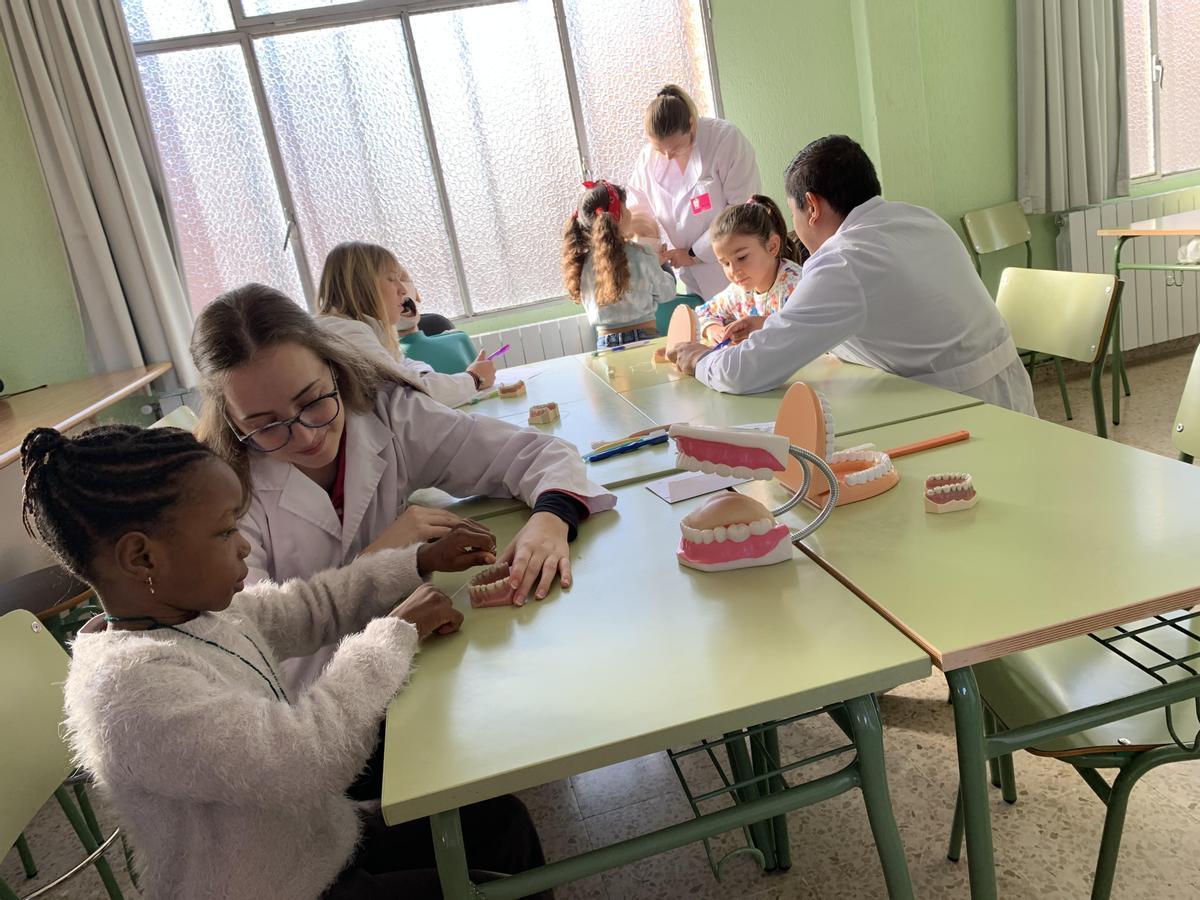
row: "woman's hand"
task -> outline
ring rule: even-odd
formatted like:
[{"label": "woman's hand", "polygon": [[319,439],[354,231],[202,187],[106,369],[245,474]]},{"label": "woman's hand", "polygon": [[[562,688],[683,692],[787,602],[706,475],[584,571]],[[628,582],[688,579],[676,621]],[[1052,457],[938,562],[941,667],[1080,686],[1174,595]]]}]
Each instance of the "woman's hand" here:
[{"label": "woman's hand", "polygon": [[689,267],[695,265],[698,261],[695,257],[690,254],[688,249],[672,249],[667,251],[667,262],[676,269]]},{"label": "woman's hand", "polygon": [[485,350],[480,350],[475,360],[465,370],[474,375],[478,380],[480,390],[489,388],[494,384],[496,375],[496,367],[494,362],[487,360]]},{"label": "woman's hand", "polygon": [[725,337],[730,339],[732,343],[739,343],[744,340],[752,333],[762,328],[766,320],[765,316],[750,315],[739,319],[730,325],[725,331]]},{"label": "woman's hand", "polygon": [[501,555],[499,561],[510,565],[509,585],[514,590],[513,605],[523,605],[531,589],[537,584],[535,595],[538,600],[544,599],[557,575],[564,589],[571,587],[571,577],[567,524],[552,513],[540,512],[533,514]]},{"label": "woman's hand", "polygon": [[714,345],[719,343],[727,337],[727,330],[724,324],[718,322],[714,322],[709,324],[702,329],[701,336],[704,342]]},{"label": "woman's hand", "polygon": [[443,635],[452,633],[458,630],[463,620],[463,614],[454,608],[450,599],[443,591],[430,584],[422,584],[388,615],[406,621],[415,627],[422,641],[434,633]]},{"label": "woman's hand", "polygon": [[418,572],[423,578],[435,572],[455,572],[482,565],[489,565],[495,562],[496,543],[494,534],[483,525],[472,520],[465,520],[462,524],[454,526],[446,535],[434,541],[423,544],[417,551]]},{"label": "woman's hand", "polygon": [[401,548],[443,537],[454,527],[469,521],[446,510],[417,506],[409,506],[398,518],[381,533],[379,537],[365,549],[364,554],[383,550]]}]

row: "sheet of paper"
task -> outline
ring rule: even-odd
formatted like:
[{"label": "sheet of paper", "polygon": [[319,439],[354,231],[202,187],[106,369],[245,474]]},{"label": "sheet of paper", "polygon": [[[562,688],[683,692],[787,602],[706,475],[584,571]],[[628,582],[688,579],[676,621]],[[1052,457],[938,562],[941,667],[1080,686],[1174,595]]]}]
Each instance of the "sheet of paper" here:
[{"label": "sheet of paper", "polygon": [[695,472],[686,472],[681,474],[670,476],[647,483],[646,487],[662,499],[671,504],[748,482],[750,479],[740,478]]}]

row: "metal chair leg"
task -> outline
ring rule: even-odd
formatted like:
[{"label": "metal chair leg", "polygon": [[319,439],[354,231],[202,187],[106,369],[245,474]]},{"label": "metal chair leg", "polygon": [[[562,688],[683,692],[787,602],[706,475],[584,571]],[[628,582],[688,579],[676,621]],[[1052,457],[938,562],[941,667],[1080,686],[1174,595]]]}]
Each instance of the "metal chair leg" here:
[{"label": "metal chair leg", "polygon": [[1060,357],[1053,357],[1053,362],[1055,369],[1066,418],[1068,421],[1073,420],[1073,416],[1070,403],[1065,376],[1065,375]]},{"label": "metal chair leg", "polygon": [[[92,854],[99,846],[99,842],[95,839],[87,822],[72,801],[65,787],[61,786],[55,791],[56,799],[87,852]],[[94,864],[111,900],[123,900],[123,896],[107,860],[102,856],[98,856]]]},{"label": "metal chair leg", "polygon": [[946,857],[952,862],[956,862],[960,860],[965,827],[961,785],[956,794],[955,809]]},{"label": "metal chair leg", "polygon": [[17,836],[17,838],[14,846],[17,850],[26,878],[31,879],[37,876],[38,871],[36,863],[29,848],[24,833]]},{"label": "metal chair leg", "polygon": [[[1091,389],[1097,436],[1107,439],[1107,432],[1101,384],[1101,377],[1103,366],[1103,360],[1092,366],[1091,377]],[[1114,403],[1118,402],[1114,398]]]}]

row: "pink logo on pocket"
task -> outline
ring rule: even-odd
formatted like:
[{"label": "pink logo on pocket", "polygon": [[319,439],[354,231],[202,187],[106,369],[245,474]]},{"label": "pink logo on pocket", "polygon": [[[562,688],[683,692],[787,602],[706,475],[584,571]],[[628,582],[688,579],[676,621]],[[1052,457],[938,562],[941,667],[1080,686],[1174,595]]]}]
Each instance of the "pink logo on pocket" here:
[{"label": "pink logo on pocket", "polygon": [[690,200],[691,210],[693,214],[699,214],[712,208],[711,198],[709,192],[695,197]]}]

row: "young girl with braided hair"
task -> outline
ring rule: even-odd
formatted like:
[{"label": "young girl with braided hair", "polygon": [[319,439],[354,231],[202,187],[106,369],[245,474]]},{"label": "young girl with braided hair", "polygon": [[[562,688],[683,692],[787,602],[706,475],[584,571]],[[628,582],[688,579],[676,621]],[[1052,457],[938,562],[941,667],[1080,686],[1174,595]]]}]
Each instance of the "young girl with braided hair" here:
[{"label": "young girl with braided hair", "polygon": [[655,307],[675,297],[675,278],[662,269],[662,255],[635,241],[636,228],[634,216],[625,206],[626,190],[603,179],[596,184],[586,183],[576,211],[565,224],[562,249],[562,270],[565,289],[570,298],[583,306],[590,324],[597,329],[597,349],[612,347],[656,337]]},{"label": "young girl with braided hair", "polygon": [[[377,814],[362,821],[345,792],[371,753],[386,706],[406,681],[420,640],[457,630],[462,619],[445,595],[422,580],[434,571],[457,571],[494,560],[495,538],[478,523],[462,523],[439,540],[361,556],[346,567],[278,585],[266,581],[244,589],[249,549],[236,524],[246,502],[242,485],[232,468],[186,430],[104,426],[70,439],[43,427],[22,442],[23,522],[73,572],[94,587],[106,612],[79,631],[65,688],[66,729],[77,760],[109,799],[134,845],[147,897],[440,897],[427,824],[385,830]],[[509,873],[542,863],[541,852],[528,815],[513,797],[474,807],[474,866]],[[304,691],[292,691],[281,678],[279,662],[341,638],[324,672]]]}]

